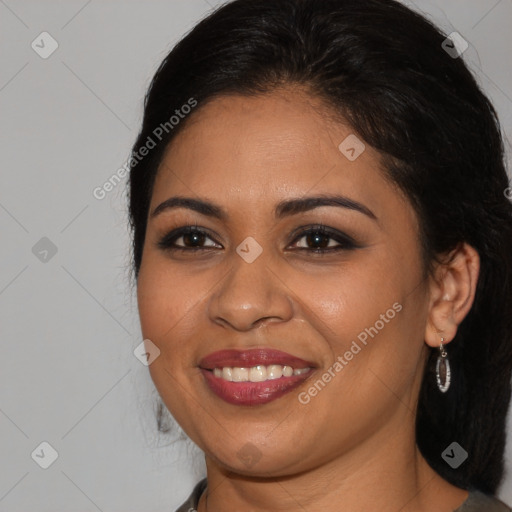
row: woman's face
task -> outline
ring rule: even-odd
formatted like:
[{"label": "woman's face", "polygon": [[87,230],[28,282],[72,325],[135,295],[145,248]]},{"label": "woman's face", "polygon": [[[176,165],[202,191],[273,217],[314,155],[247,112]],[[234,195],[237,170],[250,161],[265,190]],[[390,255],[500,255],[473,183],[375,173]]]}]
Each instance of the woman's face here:
[{"label": "woman's face", "polygon": [[[156,176],[138,285],[138,300],[143,336],[157,346],[161,353],[148,368],[162,399],[181,426],[215,463],[239,473],[258,475],[286,475],[323,464],[364,443],[383,442],[413,430],[415,402],[421,381],[426,350],[424,336],[428,313],[428,291],[422,272],[417,222],[411,206],[382,173],[378,152],[354,139],[350,127],[327,120],[321,103],[300,90],[290,88],[257,97],[225,96],[204,105],[170,147]],[[196,202],[162,206],[152,215],[158,206],[176,196]],[[187,226],[197,227],[203,234],[168,233]],[[332,203],[308,200],[339,197]],[[215,206],[192,208],[204,202]]]}]

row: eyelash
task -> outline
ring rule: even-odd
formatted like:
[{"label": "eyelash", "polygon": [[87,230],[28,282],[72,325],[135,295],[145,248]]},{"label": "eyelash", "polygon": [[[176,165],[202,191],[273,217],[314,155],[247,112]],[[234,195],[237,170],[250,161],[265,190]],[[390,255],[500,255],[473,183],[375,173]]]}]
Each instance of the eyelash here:
[{"label": "eyelash", "polygon": [[[360,246],[349,236],[320,224],[315,226],[300,227],[293,241],[294,243],[309,234],[318,234],[336,241],[339,245],[334,247],[310,249],[306,247],[302,247],[294,250],[304,250],[316,254],[323,254],[345,250],[353,250]],[[214,248],[209,246],[205,247],[186,247],[174,245],[177,239],[185,235],[194,234],[203,235],[211,239],[207,232],[196,225],[194,226],[187,226],[175,229],[162,237],[157,244],[159,248],[168,251],[194,251],[206,250]]]}]

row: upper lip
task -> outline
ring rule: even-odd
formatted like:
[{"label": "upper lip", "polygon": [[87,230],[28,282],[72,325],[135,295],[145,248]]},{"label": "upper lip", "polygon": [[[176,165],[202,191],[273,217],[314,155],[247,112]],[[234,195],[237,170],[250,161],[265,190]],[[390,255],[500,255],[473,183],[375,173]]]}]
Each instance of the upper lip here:
[{"label": "upper lip", "polygon": [[314,367],[314,364],[292,355],[278,350],[267,348],[259,348],[255,349],[244,350],[228,349],[214,352],[201,359],[199,366],[204,369],[213,370],[214,368],[233,367],[239,367],[248,368],[260,365],[268,366],[273,364],[293,367],[295,369]]}]

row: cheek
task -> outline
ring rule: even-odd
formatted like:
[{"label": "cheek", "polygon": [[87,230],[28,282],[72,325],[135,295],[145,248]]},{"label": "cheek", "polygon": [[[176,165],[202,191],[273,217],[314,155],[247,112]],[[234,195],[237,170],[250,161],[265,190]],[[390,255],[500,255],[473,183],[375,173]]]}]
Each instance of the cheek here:
[{"label": "cheek", "polygon": [[[288,294],[297,307],[297,316],[303,321],[312,325],[331,345],[340,344],[340,351],[346,342],[377,321],[381,313],[385,313],[400,296],[401,280],[404,276],[403,269],[397,273],[397,264],[382,256],[378,257],[369,250],[356,259],[344,261],[337,265],[330,264],[310,266],[286,265],[273,271],[281,278],[274,284],[278,293]],[[144,337],[171,344],[174,337],[186,336],[208,323],[207,304],[212,293],[220,284],[218,267],[198,269],[171,263],[158,255],[147,253],[139,273],[137,293],[140,319]]]},{"label": "cheek", "polygon": [[188,418],[190,414],[186,412],[190,406],[183,397],[190,385],[188,380],[199,378],[198,370],[194,366],[194,350],[193,335],[197,330],[197,314],[201,307],[201,299],[206,293],[196,285],[203,280],[176,269],[157,256],[148,255],[141,266],[137,283],[137,297],[140,321],[143,338],[151,340],[160,350],[159,355],[148,368],[152,379],[166,406],[181,425],[192,429],[192,424]]},{"label": "cheek", "polygon": [[419,268],[406,266],[396,259],[385,255],[378,258],[369,255],[357,263],[342,265],[323,275],[312,275],[305,272],[289,277],[288,283],[302,307],[301,314],[323,341],[324,362],[326,369],[341,357],[342,361],[335,373],[344,376],[330,389],[352,387],[357,383],[361,391],[384,385],[379,380],[384,380],[391,389],[402,390],[413,378],[421,349],[424,318],[422,288],[417,286],[420,277]]},{"label": "cheek", "polygon": [[341,344],[340,349],[367,327],[373,325],[401,296],[402,282],[398,281],[398,271],[384,258],[373,258],[369,255],[356,262],[346,262],[337,267],[333,267],[322,273],[312,273],[303,272],[289,275],[288,285],[297,301],[303,306],[303,314],[329,342]]},{"label": "cheek", "polygon": [[[351,271],[346,268],[331,273],[328,277],[320,279],[305,276],[293,286],[296,295],[303,298],[304,313],[306,320],[323,341],[323,347],[317,345],[325,355],[323,371],[319,379],[325,378],[328,383],[325,387],[312,382],[301,397],[305,400],[312,399],[316,413],[323,409],[341,422],[347,415],[359,416],[362,424],[373,425],[378,417],[387,415],[399,397],[411,390],[418,373],[422,346],[421,325],[423,321],[421,307],[422,301],[421,292],[410,294],[409,285],[402,277],[401,267],[395,265],[382,265],[382,264]],[[332,403],[339,404],[339,412],[332,412]]]},{"label": "cheek", "polygon": [[208,280],[204,275],[200,276],[184,268],[178,268],[161,258],[148,256],[141,266],[137,286],[137,296],[140,321],[143,335],[148,338],[162,341],[172,339],[173,334],[187,328],[194,331],[192,319],[200,308],[208,289]]}]

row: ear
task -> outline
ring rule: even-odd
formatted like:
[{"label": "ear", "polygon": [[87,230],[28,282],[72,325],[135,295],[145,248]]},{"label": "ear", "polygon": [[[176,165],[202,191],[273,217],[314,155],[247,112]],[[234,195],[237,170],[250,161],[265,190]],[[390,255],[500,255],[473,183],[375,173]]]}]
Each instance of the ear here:
[{"label": "ear", "polygon": [[445,345],[455,337],[458,327],[465,317],[473,304],[480,267],[480,259],[477,251],[467,243],[462,243],[438,262],[433,276],[429,281],[429,293],[430,297],[428,317],[425,334],[425,342],[432,347],[439,347],[443,336]]}]

